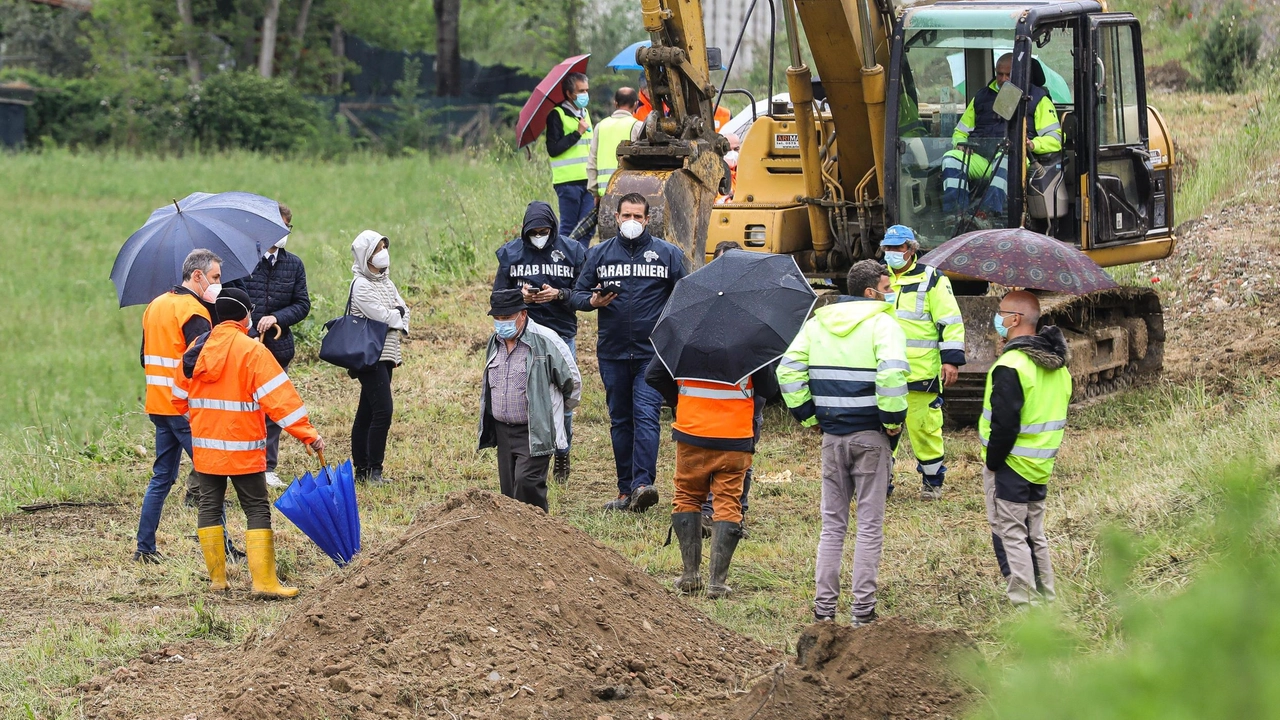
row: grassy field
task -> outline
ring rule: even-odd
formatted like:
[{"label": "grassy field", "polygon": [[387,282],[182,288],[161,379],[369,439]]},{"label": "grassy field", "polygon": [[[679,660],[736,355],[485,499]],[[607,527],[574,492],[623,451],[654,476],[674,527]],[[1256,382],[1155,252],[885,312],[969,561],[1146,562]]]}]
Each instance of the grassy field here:
[{"label": "grassy field", "polygon": [[[149,469],[149,424],[139,410],[141,372],[136,364],[140,308],[118,310],[108,275],[116,248],[153,208],[195,190],[246,189],[279,198],[293,206],[297,231],[289,244],[307,263],[316,308],[302,335],[314,343],[317,325],[337,313],[349,271],[348,241],[367,226],[392,236],[393,275],[415,308],[414,334],[395,382],[397,409],[387,467],[397,485],[360,491],[368,546],[396,536],[424,505],[462,487],[497,487],[492,453],[474,453],[474,417],[481,347],[491,327],[483,312],[492,251],[518,224],[526,201],[547,195],[542,166],[498,155],[389,161],[364,158],[341,164],[292,163],[250,156],[145,159],[51,153],[5,157],[6,192],[0,199],[7,232],[0,236],[0,298],[10,310],[0,321],[0,535],[0,561],[12,571],[0,577],[0,717],[78,717],[77,698],[64,689],[167,641],[200,636],[221,644],[252,643],[279,623],[291,606],[254,602],[245,592],[220,600],[205,597],[203,563],[189,535],[195,514],[171,502],[161,525],[160,546],[173,560],[159,569],[129,563],[138,506]],[[1075,414],[1051,495],[1049,519],[1062,595],[1057,611],[1076,629],[1079,648],[1099,652],[1121,645],[1117,592],[1103,565],[1107,528],[1120,527],[1140,538],[1130,589],[1145,596],[1178,590],[1215,556],[1210,521],[1221,506],[1217,469],[1240,452],[1253,451],[1274,465],[1280,458],[1280,386],[1269,377],[1244,375],[1228,388],[1194,377],[1138,390]],[[1005,657],[1008,617],[983,518],[976,437],[970,430],[949,437],[949,491],[943,503],[926,504],[914,499],[910,462],[898,465],[901,494],[891,500],[882,578],[882,611],[929,625],[964,629],[995,660]],[[799,431],[780,408],[770,408],[757,465],[762,479],[753,494],[752,538],[742,544],[731,578],[738,595],[725,601],[691,600],[722,624],[786,649],[808,618],[819,491],[816,437]],[[1242,96],[1170,95],[1160,101],[1184,151],[1199,162],[1178,197],[1182,220],[1228,201],[1255,199],[1241,182],[1274,161],[1280,142],[1258,118],[1274,110],[1269,92]],[[665,514],[606,516],[597,509],[614,488],[607,416],[594,355],[594,319],[586,318],[578,347],[587,389],[576,425],[575,476],[568,487],[553,492],[552,509],[658,578],[676,574],[677,549],[663,546]],[[303,359],[292,373],[335,457],[344,457],[358,386],[334,368]],[[306,591],[335,569],[307,540],[280,520],[281,571]],[[23,501],[61,499],[119,504],[6,517]],[[285,443],[281,474],[300,474],[308,462],[295,442]],[[664,440],[658,472],[664,501],[671,497],[672,448]],[[1190,340],[1212,350],[1217,342],[1209,336]]]}]

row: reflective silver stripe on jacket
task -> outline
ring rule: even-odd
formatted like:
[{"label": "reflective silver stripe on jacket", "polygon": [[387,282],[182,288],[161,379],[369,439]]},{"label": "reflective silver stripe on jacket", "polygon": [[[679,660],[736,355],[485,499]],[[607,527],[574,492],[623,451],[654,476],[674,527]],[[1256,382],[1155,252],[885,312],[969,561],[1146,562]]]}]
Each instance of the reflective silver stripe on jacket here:
[{"label": "reflective silver stripe on jacket", "polygon": [[[1064,419],[1032,424],[1021,425],[1019,430],[1021,434],[1037,434],[1043,432],[1049,432],[1063,430],[1067,427],[1067,420]],[[983,410],[982,417],[989,422],[993,419],[991,410]]]},{"label": "reflective silver stripe on jacket", "polygon": [[201,398],[191,398],[188,405],[192,409],[200,409],[219,410],[237,412],[254,412],[260,410],[260,405],[256,402],[246,402],[221,400]]},{"label": "reflective silver stripe on jacket", "polygon": [[742,389],[724,390],[696,387],[681,385],[679,388],[679,395],[719,400],[732,400],[750,398],[754,396],[754,389]]},{"label": "reflective silver stripe on jacket", "polygon": [[146,384],[149,385],[163,386],[173,388],[173,377],[153,375],[146,375]]},{"label": "reflective silver stripe on jacket", "polygon": [[287,428],[306,417],[308,413],[305,405],[297,410],[289,414],[277,422],[277,425],[282,428]]},{"label": "reflective silver stripe on jacket", "polygon": [[811,380],[836,380],[870,382],[874,382],[876,378],[876,371],[870,370],[837,369],[831,368],[815,368],[809,371],[809,376]]},{"label": "reflective silver stripe on jacket", "polygon": [[574,158],[550,161],[550,166],[553,168],[586,163],[589,159],[586,157],[574,157]]},{"label": "reflective silver stripe on jacket", "polygon": [[963,133],[967,135],[971,133],[974,128],[968,125],[963,122],[958,122],[955,126],[955,131]]},{"label": "reflective silver stripe on jacket", "polygon": [[192,437],[192,447],[205,449],[238,452],[236,451],[248,451],[263,450],[266,446],[266,438],[253,441],[229,441],[206,438]]},{"label": "reflective silver stripe on jacket", "polygon": [[188,396],[188,392],[176,384],[171,387],[173,398],[182,399],[186,399]]},{"label": "reflective silver stripe on jacket", "polygon": [[944,318],[937,321],[939,325],[944,325],[959,324],[963,323],[963,319],[961,315],[957,315]]},{"label": "reflective silver stripe on jacket", "polygon": [[939,347],[939,342],[935,340],[919,339],[906,339],[906,347],[911,348],[935,349]]},{"label": "reflective silver stripe on jacket", "polygon": [[886,360],[879,363],[878,370],[882,371],[896,369],[901,370],[906,372],[910,372],[910,364],[904,360]]},{"label": "reflective silver stripe on jacket", "polygon": [[287,373],[282,372],[258,388],[253,394],[253,400],[259,401],[268,394],[288,381]]},{"label": "reflective silver stripe on jacket", "polygon": [[1053,123],[1038,131],[1038,136],[1042,137],[1051,133],[1059,132],[1061,128],[1060,123]]},{"label": "reflective silver stripe on jacket", "polygon": [[877,400],[875,396],[853,397],[825,396],[813,396],[812,400],[816,405],[826,407],[850,408],[873,407],[877,406]]},{"label": "reflective silver stripe on jacket", "polygon": [[929,321],[932,319],[930,314],[926,312],[915,312],[904,310],[896,310],[896,316],[898,319],[907,320]]},{"label": "reflective silver stripe on jacket", "polygon": [[161,356],[151,355],[144,355],[143,360],[146,365],[156,365],[167,368],[177,368],[181,364],[179,359],[174,359]]},{"label": "reflective silver stripe on jacket", "polygon": [[939,345],[939,350],[965,350],[965,343],[962,341],[942,341]]},{"label": "reflective silver stripe on jacket", "polygon": [[805,388],[808,384],[804,381],[798,381],[796,382],[780,384],[780,392],[787,394],[797,392]]},{"label": "reflective silver stripe on jacket", "polygon": [[790,358],[784,355],[780,362],[780,366],[793,370],[803,372],[807,372],[809,369],[809,365]]},{"label": "reflective silver stripe on jacket", "polygon": [[877,394],[884,397],[889,397],[904,396],[908,394],[908,388],[906,384],[892,387],[877,385],[876,390]]}]

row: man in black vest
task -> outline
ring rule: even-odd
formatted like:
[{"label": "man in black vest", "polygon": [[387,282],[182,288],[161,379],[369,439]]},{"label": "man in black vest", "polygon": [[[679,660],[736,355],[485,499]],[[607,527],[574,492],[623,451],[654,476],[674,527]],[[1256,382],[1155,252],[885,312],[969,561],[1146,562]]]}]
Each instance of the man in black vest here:
[{"label": "man in black vest", "polygon": [[[970,204],[970,182],[989,181],[979,209],[994,216],[1003,215],[1006,210],[1008,187],[1008,157],[1013,149],[1004,141],[1015,142],[1014,126],[995,112],[994,106],[999,91],[1010,79],[1013,56],[1009,52],[998,59],[994,80],[976,94],[957,124],[953,134],[954,149],[944,155],[942,168],[943,190],[942,208],[947,212],[965,211]],[[1044,72],[1038,60],[1033,60],[1029,107],[1033,109],[1033,115],[1026,124],[1025,146],[1029,157],[1037,156],[1043,164],[1053,164],[1057,153],[1061,153],[1063,136],[1056,108],[1043,84]]]},{"label": "man in black vest", "polygon": [[[311,307],[304,264],[300,258],[284,249],[289,236],[287,235],[265,252],[250,276],[227,283],[229,287],[240,288],[246,292],[253,304],[252,323],[249,333],[251,337],[262,337],[265,345],[282,367],[286,369],[294,356],[295,350],[291,327],[307,317]],[[284,483],[276,473],[281,428],[267,419],[267,484],[272,487],[285,487]],[[279,204],[281,218],[291,231],[292,212],[285,204]]]}]

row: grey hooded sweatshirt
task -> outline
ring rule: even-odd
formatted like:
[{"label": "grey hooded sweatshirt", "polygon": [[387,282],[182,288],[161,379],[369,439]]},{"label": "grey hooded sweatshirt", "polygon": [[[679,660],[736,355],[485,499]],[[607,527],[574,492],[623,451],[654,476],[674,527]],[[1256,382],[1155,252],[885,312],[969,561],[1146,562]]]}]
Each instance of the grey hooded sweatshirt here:
[{"label": "grey hooded sweatshirt", "polygon": [[387,324],[388,330],[384,348],[379,360],[392,362],[397,366],[402,363],[401,346],[401,335],[408,335],[410,311],[389,277],[389,269],[376,274],[370,270],[369,263],[378,245],[386,237],[377,232],[367,230],[360,233],[352,243],[353,264],[352,269],[354,276],[351,289],[351,314]]}]

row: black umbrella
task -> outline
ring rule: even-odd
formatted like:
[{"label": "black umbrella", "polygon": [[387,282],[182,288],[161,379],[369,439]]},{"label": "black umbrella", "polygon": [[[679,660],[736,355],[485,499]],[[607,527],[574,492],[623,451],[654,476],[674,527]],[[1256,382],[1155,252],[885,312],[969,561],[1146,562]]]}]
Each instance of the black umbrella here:
[{"label": "black umbrella", "polygon": [[651,335],[652,345],[674,378],[738,384],[755,371],[780,357],[800,330],[818,298],[791,256],[732,250],[678,282]]},{"label": "black umbrella", "polygon": [[222,279],[224,283],[249,275],[264,252],[290,232],[280,215],[277,202],[255,194],[240,192],[213,194],[198,192],[154,211],[145,225],[134,233],[119,251],[111,273],[121,307],[146,304],[181,281],[183,261],[192,250],[203,247],[222,258]]}]

